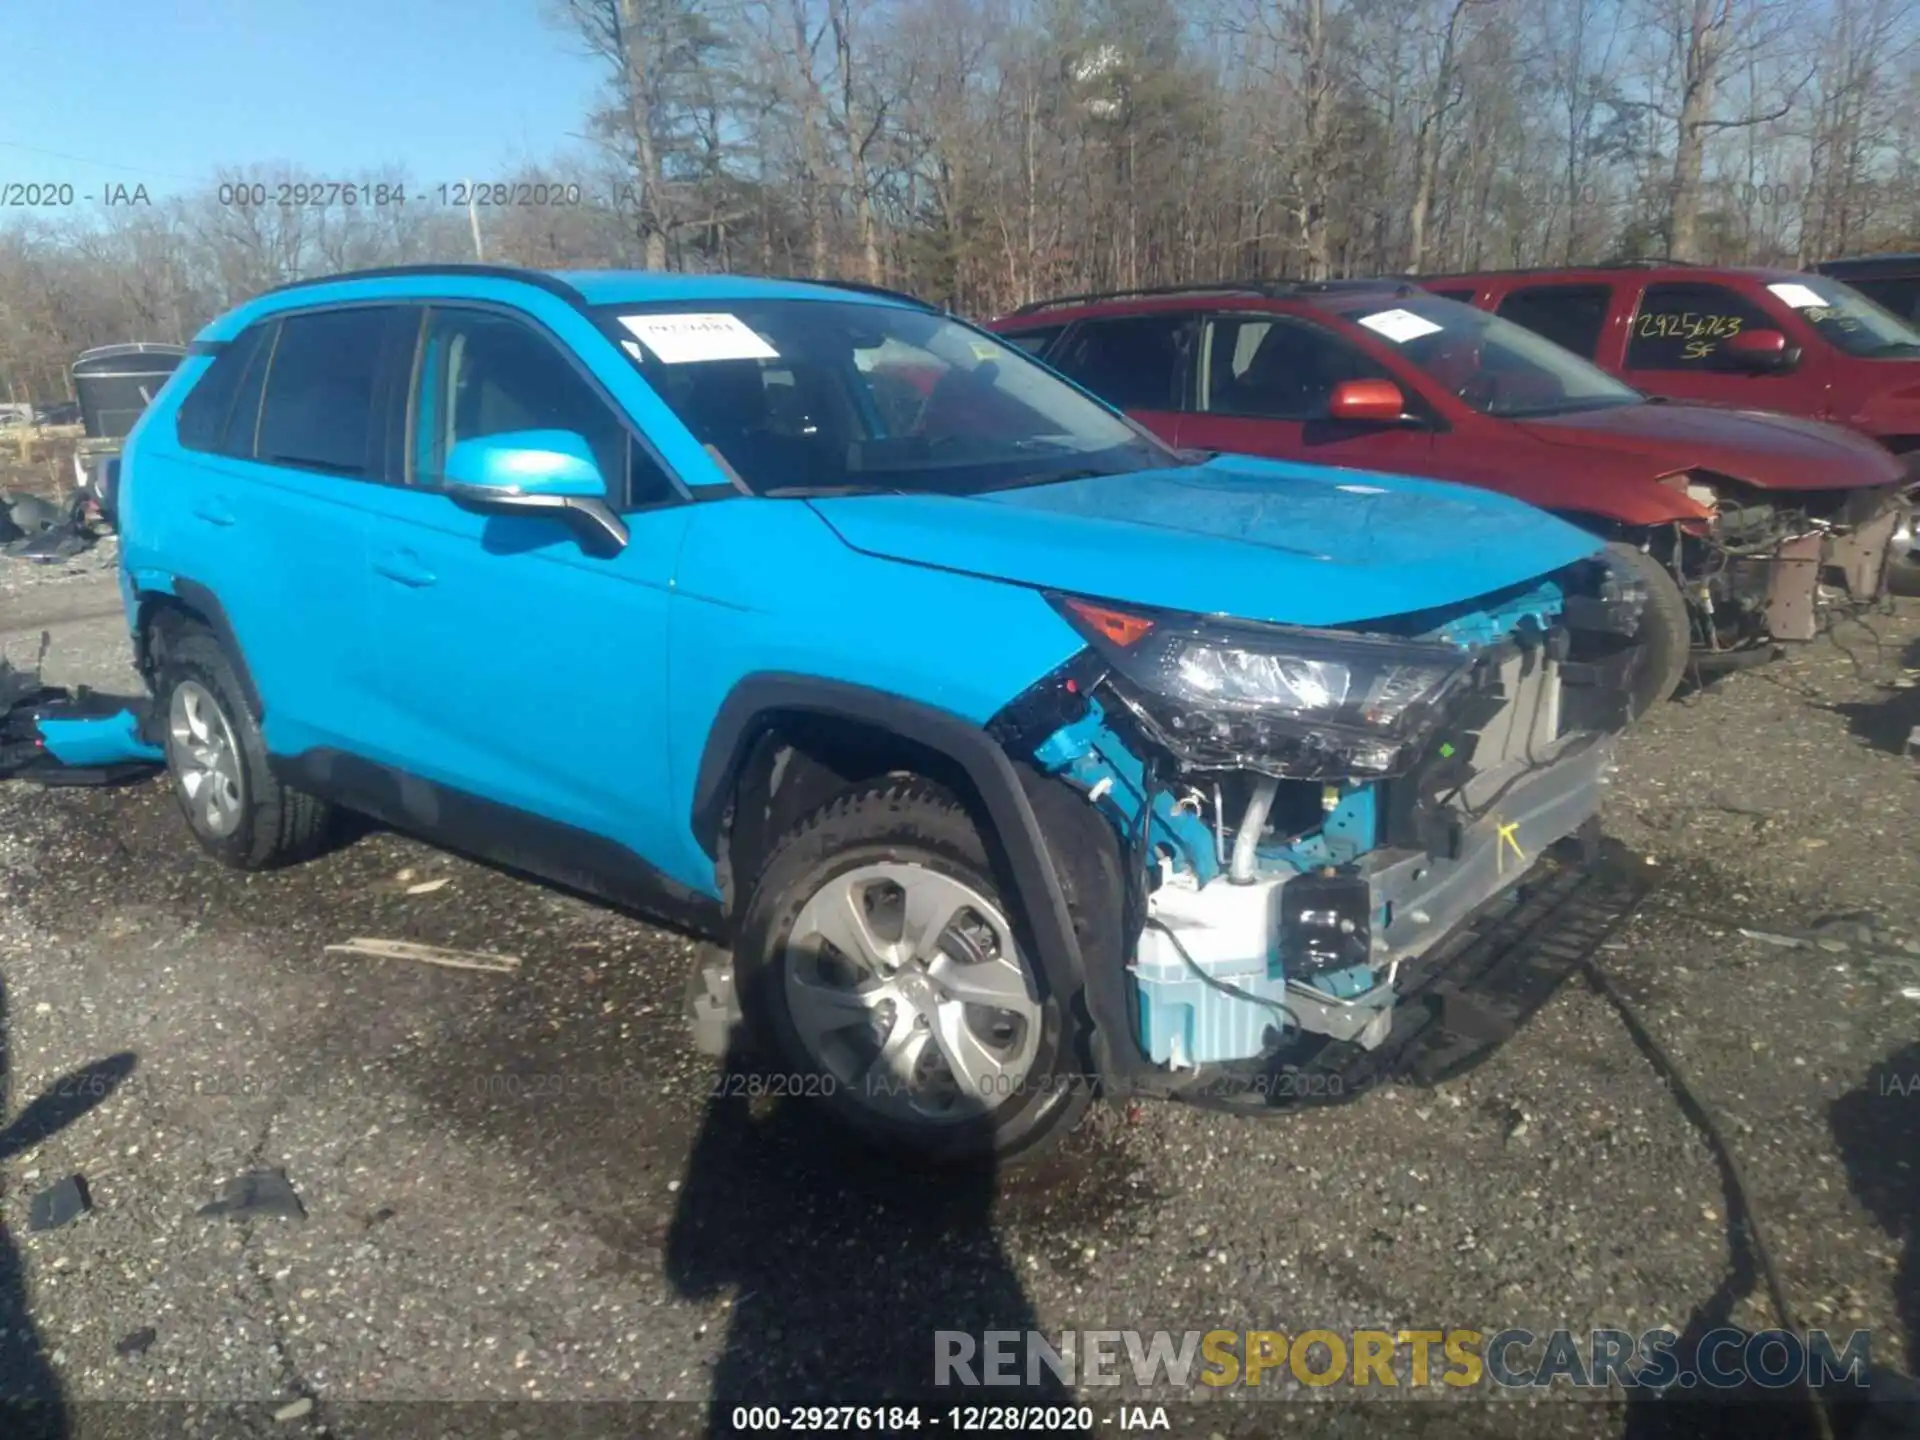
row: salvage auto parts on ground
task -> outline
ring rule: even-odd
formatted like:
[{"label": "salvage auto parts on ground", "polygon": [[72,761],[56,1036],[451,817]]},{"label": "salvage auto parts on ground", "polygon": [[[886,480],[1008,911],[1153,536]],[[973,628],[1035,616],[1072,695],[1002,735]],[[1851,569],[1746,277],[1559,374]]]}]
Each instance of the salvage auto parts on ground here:
[{"label": "salvage auto parts on ground", "polygon": [[1221,285],[1038,302],[992,324],[1175,444],[1416,474],[1501,490],[1552,511],[1608,541],[1651,594],[1650,633],[1634,695],[1639,711],[1673,691],[1690,663],[1705,669],[1767,658],[1774,642],[1812,639],[1822,605],[1867,603],[1881,595],[1886,557],[1904,515],[1901,465],[1879,445],[1831,425],[1705,406],[1657,403],[1521,326],[1399,282],[1355,281],[1290,285]]}]

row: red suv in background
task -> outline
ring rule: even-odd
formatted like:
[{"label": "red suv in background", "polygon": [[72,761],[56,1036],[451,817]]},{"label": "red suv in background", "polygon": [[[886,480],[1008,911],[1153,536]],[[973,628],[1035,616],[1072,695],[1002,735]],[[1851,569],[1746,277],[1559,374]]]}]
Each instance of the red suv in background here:
[{"label": "red suv in background", "polygon": [[[1770,410],[1843,424],[1869,435],[1906,460],[1910,480],[1920,483],[1920,329],[1833,275],[1770,269],[1717,267],[1660,262],[1602,267],[1524,270],[1424,277],[1418,283],[1435,293],[1478,306],[1534,330],[1651,394],[1718,405]],[[1897,588],[1920,592],[1920,559],[1909,513],[1892,542]]]},{"label": "red suv in background", "polygon": [[1857,601],[1878,597],[1904,471],[1884,448],[1842,429],[1801,420],[1651,400],[1530,330],[1399,281],[1234,285],[1064,298],[1025,307],[988,324],[1175,445],[1430,477],[1501,490],[1607,536],[1619,561],[1652,591],[1663,632],[1643,649],[1649,663],[1635,690],[1639,710],[1670,693],[1691,661],[1705,669],[1767,656],[1769,640],[1812,638],[1823,573]]}]

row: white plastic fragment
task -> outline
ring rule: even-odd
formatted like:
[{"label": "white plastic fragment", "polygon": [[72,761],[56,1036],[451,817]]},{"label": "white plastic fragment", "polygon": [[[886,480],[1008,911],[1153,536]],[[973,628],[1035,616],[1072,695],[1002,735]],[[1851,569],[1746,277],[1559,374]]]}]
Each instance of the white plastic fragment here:
[{"label": "white plastic fragment", "polygon": [[506,973],[518,972],[522,962],[519,957],[454,950],[409,942],[375,938],[354,938],[345,942],[324,947],[325,953],[352,954],[374,958],[406,960],[450,968]]}]

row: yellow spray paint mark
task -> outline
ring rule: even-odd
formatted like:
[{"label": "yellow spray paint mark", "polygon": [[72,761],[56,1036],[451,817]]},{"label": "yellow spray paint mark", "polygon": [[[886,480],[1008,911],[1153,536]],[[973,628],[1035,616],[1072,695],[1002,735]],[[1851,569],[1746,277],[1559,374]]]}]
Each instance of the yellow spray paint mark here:
[{"label": "yellow spray paint mark", "polygon": [[1504,861],[1506,852],[1510,847],[1518,861],[1524,864],[1527,857],[1517,841],[1518,822],[1508,822],[1497,826],[1498,843],[1497,856],[1497,868],[1500,873],[1504,873]]}]

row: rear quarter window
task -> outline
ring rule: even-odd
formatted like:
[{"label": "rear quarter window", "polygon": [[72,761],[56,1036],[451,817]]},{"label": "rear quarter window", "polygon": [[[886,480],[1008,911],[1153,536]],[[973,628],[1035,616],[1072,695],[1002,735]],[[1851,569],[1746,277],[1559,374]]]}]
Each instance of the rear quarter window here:
[{"label": "rear quarter window", "polygon": [[[202,452],[233,453],[227,442],[228,424],[251,380],[254,390],[256,410],[258,377],[264,365],[264,343],[271,324],[254,325],[219,350],[180,404],[176,419],[176,434],[181,447]],[[251,443],[251,425],[244,427],[249,450]]]}]

